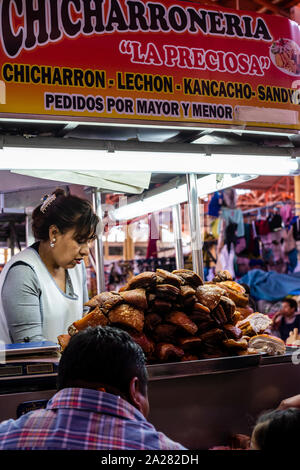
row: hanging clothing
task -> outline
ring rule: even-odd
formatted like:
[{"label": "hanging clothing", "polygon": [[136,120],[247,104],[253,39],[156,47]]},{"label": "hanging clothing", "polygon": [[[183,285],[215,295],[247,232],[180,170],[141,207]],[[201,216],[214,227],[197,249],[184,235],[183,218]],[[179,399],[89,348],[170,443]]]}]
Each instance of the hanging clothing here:
[{"label": "hanging clothing", "polygon": [[285,253],[288,253],[293,250],[296,249],[296,241],[294,237],[294,233],[293,228],[291,225],[290,228],[286,229],[283,231],[284,245],[284,249]]},{"label": "hanging clothing", "polygon": [[266,219],[261,219],[255,222],[256,232],[259,236],[269,234],[271,230],[270,228],[269,221]]},{"label": "hanging clothing", "polygon": [[237,237],[242,237],[245,235],[244,224],[243,214],[241,210],[239,209],[231,209],[224,207],[223,206],[221,214],[221,218],[226,221],[225,222],[226,226],[231,222],[236,223],[237,225],[237,231],[236,233]]},{"label": "hanging clothing", "polygon": [[224,242],[227,246],[229,252],[230,250],[231,245],[233,245],[233,247],[235,247],[237,243],[237,238],[236,234],[237,228],[237,224],[233,222],[228,222],[230,223],[226,226],[225,233]]},{"label": "hanging clothing", "polygon": [[218,217],[223,203],[223,193],[218,191],[214,193],[209,203],[208,210],[208,215],[214,217]]},{"label": "hanging clothing", "polygon": [[219,238],[220,222],[220,218],[215,218],[217,219],[213,220],[210,226],[210,231],[215,239],[217,239]]},{"label": "hanging clothing", "polygon": [[288,259],[288,273],[292,273],[294,272],[296,267],[297,267],[298,261],[298,252],[296,248],[287,253]]},{"label": "hanging clothing", "polygon": [[238,237],[236,241],[236,246],[235,250],[237,254],[241,254],[242,253],[246,250],[247,246],[246,245],[246,241],[245,237]]},{"label": "hanging clothing", "polygon": [[[233,278],[235,277],[235,271],[234,267],[235,263],[235,252],[233,244],[231,246],[229,252],[226,244],[225,244],[222,249],[218,257],[218,262],[216,267],[216,271],[221,270],[225,270],[229,271]],[[217,265],[218,267],[220,269],[217,269]]]},{"label": "hanging clothing", "polygon": [[251,224],[247,223],[244,223],[245,240],[246,244],[246,247],[248,250],[250,242],[251,238]]},{"label": "hanging clothing", "polygon": [[300,241],[300,220],[298,216],[294,216],[294,217],[290,222],[293,228],[293,234],[294,238],[296,241]]},{"label": "hanging clothing", "polygon": [[268,217],[269,227],[270,225],[270,230],[273,232],[281,229],[282,227],[282,218],[280,214],[273,214]]},{"label": "hanging clothing", "polygon": [[280,215],[285,226],[289,223],[292,217],[292,206],[289,204],[284,204],[280,209]]},{"label": "hanging clothing", "polygon": [[224,202],[223,203],[227,208],[234,209],[236,208],[237,200],[237,196],[236,189],[234,188],[228,188],[224,190],[223,191],[223,198]]}]

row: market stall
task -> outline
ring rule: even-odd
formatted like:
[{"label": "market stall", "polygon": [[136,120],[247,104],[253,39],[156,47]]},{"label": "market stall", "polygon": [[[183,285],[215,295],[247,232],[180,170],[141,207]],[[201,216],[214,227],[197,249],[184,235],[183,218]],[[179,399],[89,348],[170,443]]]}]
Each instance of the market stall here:
[{"label": "market stall", "polygon": [[[38,178],[61,184],[77,184],[92,189],[93,206],[102,218],[101,193],[110,191],[128,195],[127,204],[110,208],[110,221],[126,221],[172,205],[175,239],[176,269],[183,269],[179,204],[187,204],[191,236],[193,275],[203,279],[203,264],[199,197],[239,184],[260,175],[295,175],[299,173],[298,133],[299,123],[296,85],[299,30],[296,24],[280,18],[211,8],[207,9],[191,4],[131,2],[129,7],[124,1],[105,4],[104,10],[79,3],[78,9],[40,8],[38,19],[25,8],[25,2],[1,9],[2,20],[8,24],[2,31],[1,117],[1,153],[0,168],[31,179]],[[242,355],[222,351],[216,357],[200,355],[182,359],[184,355],[166,356],[149,365],[151,420],[160,429],[190,448],[204,448],[223,443],[233,432],[248,432],[248,414],[251,418],[264,409],[276,406],[283,397],[298,393],[297,367],[290,351],[284,351],[277,357],[256,351]],[[1,420],[41,404],[54,393],[58,359],[57,348],[50,353],[42,347],[32,364],[32,356],[16,353],[0,369],[0,406]],[[100,232],[97,240],[95,262],[98,292],[103,292],[103,257]],[[217,321],[224,326],[235,312],[225,313],[220,294],[217,304],[201,310],[210,315],[218,307]],[[16,25],[7,22],[11,14],[16,17]],[[157,285],[163,294],[165,284],[160,279]],[[157,188],[154,175],[163,175]],[[113,323],[109,309],[103,317]],[[290,57],[288,63],[282,60],[283,53]],[[247,351],[248,343],[244,340],[242,350]],[[94,67],[96,55],[101,68]],[[171,283],[173,295],[179,295]],[[165,45],[166,32],[169,44]]]}]

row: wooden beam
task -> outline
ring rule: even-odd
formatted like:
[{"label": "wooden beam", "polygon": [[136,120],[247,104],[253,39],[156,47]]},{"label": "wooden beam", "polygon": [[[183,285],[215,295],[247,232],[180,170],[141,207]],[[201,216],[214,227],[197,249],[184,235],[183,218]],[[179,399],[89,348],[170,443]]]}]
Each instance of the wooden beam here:
[{"label": "wooden beam", "polygon": [[194,3],[200,3],[202,5],[209,4],[207,5],[219,6],[215,4],[218,2],[217,1],[209,0],[195,0],[197,1],[193,0],[196,2]]},{"label": "wooden beam", "polygon": [[269,10],[278,15],[289,17],[289,14],[285,11],[273,4],[266,0],[254,0],[255,3],[267,8]]},{"label": "wooden beam", "polygon": [[289,9],[295,6],[299,3],[300,3],[299,0],[293,0],[291,1],[290,1],[283,5],[284,9]]},{"label": "wooden beam", "polygon": [[[258,11],[257,9],[257,13],[263,13],[267,11],[269,9],[265,7],[260,8]],[[282,0],[272,0],[271,4],[272,3],[274,5],[278,4],[282,2]],[[299,1],[297,0],[296,0],[297,2]]]}]

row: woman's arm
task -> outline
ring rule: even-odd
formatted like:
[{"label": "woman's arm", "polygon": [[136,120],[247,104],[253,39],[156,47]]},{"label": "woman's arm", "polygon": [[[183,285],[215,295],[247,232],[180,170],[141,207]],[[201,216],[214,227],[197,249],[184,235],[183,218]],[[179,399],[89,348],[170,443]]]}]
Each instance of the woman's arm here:
[{"label": "woman's arm", "polygon": [[45,340],[42,331],[42,315],[40,303],[40,287],[37,276],[31,267],[23,263],[17,263],[11,267],[7,274],[2,290],[2,301],[5,314],[7,321],[10,334],[14,343],[25,342],[28,338],[30,342],[37,341],[41,341]]}]

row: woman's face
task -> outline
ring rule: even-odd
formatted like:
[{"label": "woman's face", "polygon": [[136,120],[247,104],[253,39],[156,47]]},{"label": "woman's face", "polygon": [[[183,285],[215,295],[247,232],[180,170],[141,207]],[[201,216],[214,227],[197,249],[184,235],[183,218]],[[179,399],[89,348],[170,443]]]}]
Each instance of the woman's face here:
[{"label": "woman's face", "polygon": [[52,255],[55,262],[58,266],[67,269],[72,269],[83,260],[83,257],[88,255],[90,246],[92,242],[91,240],[82,240],[75,236],[76,232],[76,229],[71,229],[63,233],[55,229],[50,230],[50,241],[54,241],[52,240],[55,239],[55,243],[52,249]]}]

